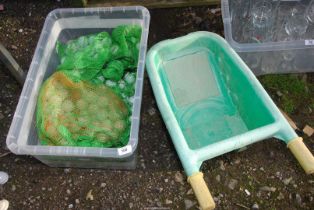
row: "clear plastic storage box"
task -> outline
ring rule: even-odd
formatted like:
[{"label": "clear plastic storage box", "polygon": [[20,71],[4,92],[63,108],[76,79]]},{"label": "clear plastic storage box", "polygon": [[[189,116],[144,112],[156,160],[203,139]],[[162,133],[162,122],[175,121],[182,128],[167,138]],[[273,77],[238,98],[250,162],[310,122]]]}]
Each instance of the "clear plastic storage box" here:
[{"label": "clear plastic storage box", "polygon": [[314,1],[305,0],[221,0],[222,14],[225,33],[225,38],[256,75],[275,73],[289,73],[310,72],[314,72]]},{"label": "clear plastic storage box", "polygon": [[[146,8],[138,6],[132,7],[87,8],[67,9],[58,9],[49,13],[47,17],[30,67],[6,141],[8,147],[13,153],[23,155],[31,155],[50,166],[63,167],[102,168],[120,168],[131,169],[136,167],[136,152],[138,141],[138,136],[140,121],[140,112],[141,104],[145,58],[147,45],[147,40],[149,29],[150,16],[149,12]],[[55,70],[59,62],[55,49],[56,42],[57,40],[65,42],[83,35],[105,31],[111,32],[111,30],[117,26],[124,24],[136,24],[141,25],[142,30],[137,71],[137,76],[133,107],[132,109],[130,139],[128,144],[124,147],[120,148],[73,147],[67,146],[48,146],[40,145],[35,126],[35,115],[37,99],[41,85]]]}]

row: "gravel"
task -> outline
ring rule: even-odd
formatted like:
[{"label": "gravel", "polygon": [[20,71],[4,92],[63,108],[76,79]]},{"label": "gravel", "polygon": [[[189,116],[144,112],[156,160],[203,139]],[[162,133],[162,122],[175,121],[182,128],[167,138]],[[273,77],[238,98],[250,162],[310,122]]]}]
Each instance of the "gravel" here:
[{"label": "gravel", "polygon": [[11,45],[11,49],[13,50],[17,50],[19,48],[15,45]]},{"label": "gravel", "polygon": [[156,109],[154,108],[150,108],[148,111],[149,115],[152,116],[156,114]]},{"label": "gravel", "polygon": [[292,180],[294,178],[290,177],[289,178],[283,179],[283,181],[284,185],[288,185]]},{"label": "gravel", "polygon": [[184,200],[185,208],[185,209],[189,209],[193,207],[196,203],[195,201],[192,201],[188,199],[186,199]]},{"label": "gravel", "polygon": [[283,193],[280,192],[278,196],[277,197],[278,200],[283,200],[285,198],[283,194]]},{"label": "gravel", "polygon": [[217,182],[220,182],[221,180],[221,176],[218,174],[215,178]]},{"label": "gravel", "polygon": [[302,199],[300,195],[300,194],[296,193],[298,194],[295,195],[296,201],[300,206],[302,203]]},{"label": "gravel", "polygon": [[247,195],[250,196],[252,194],[249,192],[250,191],[246,189],[244,190]]},{"label": "gravel", "polygon": [[6,183],[8,181],[9,177],[7,173],[2,171],[0,171],[0,185],[2,185]]},{"label": "gravel", "polygon": [[189,189],[186,194],[189,195],[195,194],[194,193],[192,189],[191,189]]},{"label": "gravel", "polygon": [[182,174],[180,172],[176,172],[175,175],[175,182],[177,182],[183,184],[184,179]]},{"label": "gravel", "polygon": [[239,182],[235,179],[231,179],[228,184],[228,188],[232,190],[234,190],[236,186],[238,183]]},{"label": "gravel", "polygon": [[254,209],[252,210],[259,209],[259,205],[256,203],[255,202],[252,206],[252,209]]},{"label": "gravel", "polygon": [[221,159],[219,162],[220,167],[219,165],[219,168],[223,171],[227,170],[226,169],[223,161]]},{"label": "gravel", "polygon": [[94,200],[94,196],[92,194],[92,190],[89,190],[86,196],[86,200],[90,200],[93,201]]},{"label": "gravel", "polygon": [[[31,156],[19,156],[19,160],[15,162],[17,155],[11,154],[0,158],[0,168],[10,174],[10,181],[1,188],[0,197],[8,199],[13,209],[44,209],[51,205],[56,209],[66,209],[70,203],[74,205],[73,209],[128,209],[131,202],[134,209],[146,209],[150,207],[157,207],[155,197],[165,205],[166,198],[174,203],[166,205],[167,209],[185,209],[186,204],[185,200],[189,200],[194,205],[189,209],[197,209],[197,203],[184,174],[184,184],[175,181],[175,173],[180,170],[183,175],[183,169],[168,132],[157,107],[149,79],[145,73],[143,91],[142,113],[140,121],[139,143],[137,147],[139,158],[136,170],[94,170],[73,168],[67,173],[64,169],[48,167]],[[313,186],[310,181],[314,179],[306,176],[289,151],[284,143],[278,140],[273,139],[259,142],[250,147],[243,153],[231,152],[204,162],[201,167],[205,180],[213,196],[217,197],[217,209],[241,209],[234,203],[239,203],[251,208],[254,203],[258,204],[258,209],[301,209],[297,202],[295,193],[299,193],[303,209],[308,210],[313,209]],[[9,50],[11,45],[17,46],[18,50],[11,50],[11,53],[25,71],[28,69],[46,16],[51,10],[61,7],[73,7],[73,5],[64,5],[66,1],[44,1],[40,4],[33,0],[16,2],[12,1],[5,1],[6,10],[1,12],[0,25],[0,40]],[[195,12],[195,17],[201,17],[209,30],[223,35],[223,26],[218,11],[215,18],[210,11],[213,7],[204,7],[196,7],[161,9],[150,10],[151,19],[148,48],[159,41],[184,35],[201,29],[196,25],[184,26],[180,28],[179,24],[186,24],[190,20],[189,13]],[[0,84],[0,112],[4,115],[0,124],[1,154],[5,152],[5,140],[20,93],[21,89],[10,75],[6,73],[6,69],[0,68],[0,79],[6,83]],[[309,124],[308,119],[312,119],[313,114],[304,116],[301,112],[292,116],[299,125]],[[275,193],[258,191],[259,187],[264,186],[278,187]],[[232,177],[239,180],[233,191],[229,189],[227,185]],[[286,188],[282,180],[282,175],[287,178],[292,175],[293,179]],[[85,200],[86,194],[91,188],[95,200]],[[314,149],[312,137],[305,140],[309,147]],[[14,193],[10,190],[13,183],[18,188]],[[293,188],[293,181],[299,185],[300,191]],[[277,199],[279,191],[285,197],[281,200]],[[244,189],[248,189],[252,196],[246,196]],[[215,181],[216,174],[220,174],[220,182]],[[107,182],[106,187],[101,188],[101,182]],[[71,195],[66,195],[66,189],[71,189]],[[145,164],[145,168],[141,167],[141,158]],[[313,82],[314,74],[308,74]],[[290,200],[288,194],[295,192]],[[19,33],[18,29],[23,29],[23,33]],[[280,175],[277,179],[274,172]],[[195,18],[195,22],[199,22],[199,18]],[[71,183],[67,183],[69,179],[73,179]],[[258,170],[262,166],[264,171]],[[40,199],[35,198],[40,194]],[[31,17],[27,16],[31,11]],[[309,103],[303,106],[308,107]],[[42,191],[43,186],[46,190]]]},{"label": "gravel", "polygon": [[16,186],[13,184],[11,187],[11,191],[13,191],[13,193],[16,189]]},{"label": "gravel", "polygon": [[166,206],[167,205],[174,203],[170,200],[168,199],[167,199],[165,201]]},{"label": "gravel", "polygon": [[262,186],[264,187],[260,187],[259,190],[262,191],[271,192],[275,192],[276,190],[276,188],[274,187]]}]

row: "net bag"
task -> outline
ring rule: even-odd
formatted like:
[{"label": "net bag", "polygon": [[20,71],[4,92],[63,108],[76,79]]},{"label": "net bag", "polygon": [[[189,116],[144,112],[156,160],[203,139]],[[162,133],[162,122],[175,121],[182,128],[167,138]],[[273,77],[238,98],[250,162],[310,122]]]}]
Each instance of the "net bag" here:
[{"label": "net bag", "polygon": [[122,146],[127,143],[129,131],[129,111],[126,104],[109,88],[104,85],[98,85],[83,81],[78,82],[74,82],[62,72],[55,72],[43,85],[40,92],[37,110],[37,125],[39,132],[39,136],[42,141],[49,145],[72,146],[87,146],[110,147],[117,147]]}]

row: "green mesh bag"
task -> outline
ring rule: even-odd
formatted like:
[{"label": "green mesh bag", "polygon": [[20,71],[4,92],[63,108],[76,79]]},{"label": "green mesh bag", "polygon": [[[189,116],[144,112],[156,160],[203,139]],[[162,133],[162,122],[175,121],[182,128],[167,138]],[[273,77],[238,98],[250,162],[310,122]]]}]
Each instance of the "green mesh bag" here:
[{"label": "green mesh bag", "polygon": [[77,39],[69,41],[67,44],[57,43],[56,50],[61,62],[61,63],[57,68],[57,70],[65,70],[70,77],[74,80],[91,80],[94,78],[101,72],[104,78],[115,81],[119,81],[123,76],[126,69],[133,69],[137,67],[139,51],[139,45],[141,34],[141,27],[137,25],[125,26],[127,25],[122,25],[115,28],[112,32],[112,37],[106,32],[80,37]]},{"label": "green mesh bag", "polygon": [[42,144],[62,146],[83,146],[106,147],[121,147],[128,143],[130,128],[130,113],[135,87],[136,74],[134,71],[137,66],[139,50],[139,45],[141,33],[141,27],[136,25],[127,26],[123,25],[114,29],[111,35],[106,32],[84,36],[71,40],[66,43],[57,42],[56,51],[60,59],[60,64],[57,68],[57,71],[45,81],[40,90],[37,104],[36,121],[39,137]]}]

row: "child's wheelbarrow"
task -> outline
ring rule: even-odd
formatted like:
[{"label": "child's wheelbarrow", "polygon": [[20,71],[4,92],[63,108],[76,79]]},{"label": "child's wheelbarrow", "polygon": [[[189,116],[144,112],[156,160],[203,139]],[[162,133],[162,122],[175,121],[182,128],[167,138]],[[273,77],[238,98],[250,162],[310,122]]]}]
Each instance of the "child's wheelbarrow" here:
[{"label": "child's wheelbarrow", "polygon": [[201,173],[199,169],[203,161],[243,147],[258,141],[272,137],[278,138],[286,142],[288,146],[308,175],[314,172],[314,157],[291,127],[253,74],[241,59],[232,49],[223,38],[213,33],[205,32],[196,32],[179,38],[162,41],[150,49],[146,62],[148,73],[159,108],[188,178],[202,209],[213,209],[215,205]]}]

